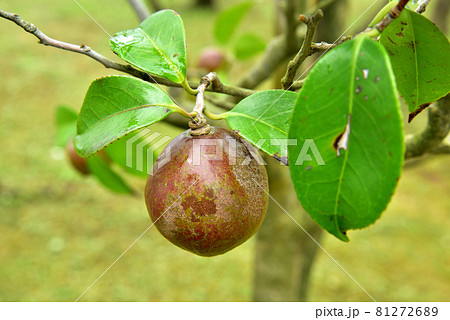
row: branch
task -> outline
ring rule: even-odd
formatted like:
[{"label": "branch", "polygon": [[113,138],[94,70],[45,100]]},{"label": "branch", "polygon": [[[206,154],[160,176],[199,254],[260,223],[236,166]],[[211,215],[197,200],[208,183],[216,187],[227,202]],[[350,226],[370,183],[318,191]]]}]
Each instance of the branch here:
[{"label": "branch", "polygon": [[425,12],[427,5],[432,1],[430,0],[422,0],[419,2],[419,6],[418,6],[415,11],[420,14],[423,14],[421,13]]},{"label": "branch", "polygon": [[[180,83],[175,83],[167,79],[149,74],[133,67],[130,65],[118,63],[111,60],[93,50],[89,47],[85,45],[77,45],[57,40],[49,37],[43,33],[33,24],[22,19],[19,15],[7,12],[1,9],[0,10],[0,16],[15,23],[27,32],[39,39],[39,43],[48,46],[85,55],[97,61],[107,68],[113,69],[133,76],[148,82],[171,87],[182,87]],[[244,98],[256,92],[248,89],[225,85],[224,85],[218,81],[216,86],[206,89],[209,91],[235,96],[240,98]],[[192,88],[196,88],[196,82],[190,81],[188,85]]]},{"label": "branch", "polygon": [[291,40],[296,38],[297,22],[296,16],[297,10],[297,5],[296,0],[286,0],[284,10],[285,25],[286,27],[283,33],[285,37],[286,46],[286,50],[288,52],[297,50],[297,44]]},{"label": "branch", "polygon": [[404,9],[409,0],[399,0],[399,1],[380,22],[376,24],[372,27],[368,27],[367,29],[360,33],[355,36],[355,37],[363,35],[367,35],[371,37],[375,37],[379,35],[387,26],[399,16]]},{"label": "branch", "polygon": [[450,154],[450,145],[448,144],[443,143],[428,151],[429,153],[436,154]]},{"label": "branch", "polygon": [[128,0],[129,3],[138,17],[141,22],[147,18],[150,14],[150,11],[149,11],[147,6],[141,1],[143,0]]},{"label": "branch", "polygon": [[[263,57],[238,81],[237,86],[252,89],[256,87],[265,80],[269,78],[278,67],[287,59],[292,55],[296,54],[299,49],[298,45],[291,46],[291,45],[300,43],[301,39],[302,38],[296,37],[289,39],[289,43],[286,43],[286,35],[280,34],[273,38],[269,43]],[[315,7],[305,12],[305,15],[312,15],[318,9],[326,9],[338,0],[321,0]],[[296,25],[300,24],[300,21],[296,20]]]},{"label": "branch", "polygon": [[319,43],[311,43],[311,46],[310,51],[314,53],[318,52],[322,52],[327,51],[337,46],[338,45],[337,43],[331,44],[323,41]]},{"label": "branch", "polygon": [[323,41],[319,43],[311,43],[310,55],[311,55],[318,52],[323,52],[328,51],[333,48],[334,48],[339,45],[346,41],[353,39],[353,37],[351,36],[343,36],[336,42],[331,44]]},{"label": "branch", "polygon": [[294,91],[301,89],[303,85],[306,80],[307,79],[301,79],[296,81],[292,84],[291,89]]},{"label": "branch", "polygon": [[[244,98],[251,95],[255,93],[256,91],[236,86],[232,86],[223,84],[218,77],[216,77],[212,80],[211,87],[206,88],[206,91],[209,91],[233,96],[241,98]],[[192,82],[189,82],[189,84],[192,88]]]},{"label": "branch", "polygon": [[420,156],[427,152],[431,151],[441,145],[442,141],[448,134],[450,130],[450,94],[441,99],[429,108],[428,113],[428,122],[426,128],[420,133],[408,136],[405,142],[406,147],[405,158],[411,158]]},{"label": "branch", "polygon": [[381,22],[375,25],[374,28],[375,29],[380,33],[394,20],[399,16],[405,7],[409,0],[400,0],[397,5],[390,10],[390,11]]},{"label": "branch", "polygon": [[22,19],[19,15],[7,12],[1,9],[0,10],[0,16],[15,23],[26,31],[39,39],[39,43],[48,46],[85,55],[93,59],[102,64],[107,68],[114,69],[131,75],[146,81],[153,82],[157,82],[165,85],[169,85],[170,81],[166,80],[166,79],[154,76],[153,79],[146,73],[128,65],[117,63],[107,58],[93,50],[89,47],[85,45],[77,45],[53,39],[43,33],[33,24]]},{"label": "branch", "polygon": [[320,9],[310,16],[300,15],[300,20],[307,25],[307,30],[303,44],[300,50],[297,54],[292,61],[289,62],[285,75],[282,79],[282,88],[285,90],[290,90],[294,81],[295,75],[298,69],[308,56],[312,54],[311,51],[311,46],[313,38],[319,22],[323,17],[323,11]]}]

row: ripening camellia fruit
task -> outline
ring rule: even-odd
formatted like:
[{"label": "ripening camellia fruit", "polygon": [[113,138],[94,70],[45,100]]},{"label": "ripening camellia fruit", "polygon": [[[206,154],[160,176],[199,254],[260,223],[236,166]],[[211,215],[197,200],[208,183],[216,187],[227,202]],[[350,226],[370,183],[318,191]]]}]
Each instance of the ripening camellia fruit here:
[{"label": "ripening camellia fruit", "polygon": [[161,234],[175,245],[201,256],[213,256],[225,253],[248,240],[257,231],[263,220],[268,204],[268,183],[267,174],[261,158],[254,147],[234,133],[217,127],[211,127],[211,133],[194,137],[188,129],[169,143],[156,161],[146,184],[145,195],[146,204],[150,217]]}]

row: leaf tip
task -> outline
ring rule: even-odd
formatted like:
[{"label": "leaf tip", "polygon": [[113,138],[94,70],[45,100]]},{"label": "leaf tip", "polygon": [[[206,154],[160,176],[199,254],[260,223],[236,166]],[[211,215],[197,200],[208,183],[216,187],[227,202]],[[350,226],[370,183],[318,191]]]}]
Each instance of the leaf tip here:
[{"label": "leaf tip", "polygon": [[408,123],[411,123],[414,118],[425,109],[432,104],[430,103],[425,103],[420,106],[414,111],[410,113],[409,114],[408,119]]}]

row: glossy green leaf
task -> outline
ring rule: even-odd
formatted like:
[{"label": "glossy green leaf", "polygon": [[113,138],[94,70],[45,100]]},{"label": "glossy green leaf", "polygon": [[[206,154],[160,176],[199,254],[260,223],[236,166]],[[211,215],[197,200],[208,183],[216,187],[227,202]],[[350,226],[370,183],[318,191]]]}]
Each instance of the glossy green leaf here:
[{"label": "glossy green leaf", "polygon": [[252,1],[246,1],[248,2],[243,2],[226,9],[219,14],[216,21],[214,28],[214,36],[217,42],[222,44],[226,44],[230,39],[241,21],[253,5],[255,3]]},{"label": "glossy green leaf", "polygon": [[66,106],[62,105],[57,107],[55,118],[56,116],[56,140],[55,144],[60,147],[65,147],[71,139],[75,136],[76,132],[76,123],[78,119],[78,115],[77,112]]},{"label": "glossy green leaf", "polygon": [[166,78],[177,83],[182,83],[186,78],[186,52],[185,33],[182,19],[177,13],[171,10],[163,10],[155,13],[148,17],[138,28],[120,32],[110,39],[110,43],[112,50],[116,53],[124,60],[136,67],[146,72]]},{"label": "glossy green leaf", "polygon": [[75,149],[81,156],[86,157],[91,155],[123,136],[135,130],[149,125],[163,119],[173,112],[176,107],[167,94],[154,85],[135,78],[123,76],[110,76],[95,80],[88,90],[80,114],[77,127],[77,135],[74,140]]},{"label": "glossy green leaf", "polygon": [[289,145],[289,164],[292,180],[299,199],[303,207],[319,225],[341,240],[348,241],[346,230],[366,227],[375,222],[388,205],[400,175],[404,156],[402,121],[393,73],[390,65],[389,58],[382,45],[368,38],[361,37],[345,43],[332,50],[317,62],[307,78],[296,102],[288,137],[297,141],[297,145]]},{"label": "glossy green leaf", "polygon": [[279,90],[266,90],[254,94],[242,100],[230,111],[225,114],[227,123],[230,128],[262,150],[271,155],[280,158],[285,164],[287,161],[287,144],[286,140],[288,136],[289,126],[289,122],[297,96],[295,92]]},{"label": "glossy green leaf", "polygon": [[134,192],[118,174],[112,170],[108,163],[99,155],[95,155],[87,159],[87,164],[90,172],[97,178],[99,182],[107,188],[117,193],[132,194]]},{"label": "glossy green leaf", "polygon": [[259,53],[265,50],[266,45],[262,38],[255,34],[246,33],[239,36],[235,43],[234,52],[237,59],[244,60],[250,58]]},{"label": "glossy green leaf", "polygon": [[450,44],[448,40],[435,24],[423,16],[410,10],[404,10],[401,15],[390,24],[381,34],[381,42],[389,54],[396,79],[398,89],[408,106],[410,112],[414,112],[423,104],[431,103],[444,96],[450,91]]}]

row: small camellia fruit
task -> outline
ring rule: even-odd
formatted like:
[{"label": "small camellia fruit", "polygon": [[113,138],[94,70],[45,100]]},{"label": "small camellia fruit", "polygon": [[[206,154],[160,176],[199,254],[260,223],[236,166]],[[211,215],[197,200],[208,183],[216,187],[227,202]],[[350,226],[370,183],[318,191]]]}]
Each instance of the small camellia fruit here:
[{"label": "small camellia fruit", "polygon": [[88,175],[90,173],[88,168],[86,159],[78,155],[75,150],[73,144],[72,139],[66,146],[66,153],[73,167],[80,173],[84,175]]},{"label": "small camellia fruit", "polygon": [[215,71],[220,68],[222,64],[224,61],[224,56],[220,50],[215,48],[209,48],[202,51],[200,58],[199,57],[198,67],[206,70],[209,72]]},{"label": "small camellia fruit", "polygon": [[213,256],[225,253],[248,240],[257,231],[263,220],[268,204],[268,180],[263,161],[254,147],[234,133],[217,127],[211,127],[211,133],[194,137],[189,129],[178,136],[168,144],[156,161],[146,184],[145,195],[146,204],[150,217],[161,234],[175,245],[201,256]]}]

